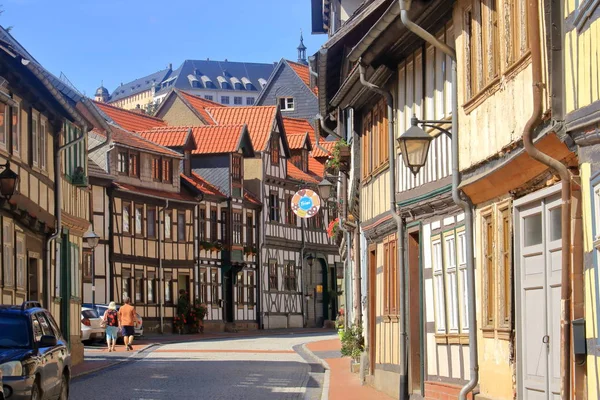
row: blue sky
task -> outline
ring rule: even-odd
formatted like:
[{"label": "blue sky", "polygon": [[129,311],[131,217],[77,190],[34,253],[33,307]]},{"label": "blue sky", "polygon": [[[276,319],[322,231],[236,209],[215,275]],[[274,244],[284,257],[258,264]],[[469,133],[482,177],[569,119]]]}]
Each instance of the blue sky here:
[{"label": "blue sky", "polygon": [[206,59],[257,62],[277,62],[283,57],[296,61],[300,32],[302,28],[308,56],[314,54],[326,39],[325,35],[311,35],[310,4],[309,0],[129,0],[0,0],[5,13],[0,16],[0,25],[13,27],[12,34],[41,64],[58,76],[63,72],[79,90],[91,97],[102,80],[110,92],[121,82],[126,82],[164,68],[171,62],[176,69],[184,59]]}]

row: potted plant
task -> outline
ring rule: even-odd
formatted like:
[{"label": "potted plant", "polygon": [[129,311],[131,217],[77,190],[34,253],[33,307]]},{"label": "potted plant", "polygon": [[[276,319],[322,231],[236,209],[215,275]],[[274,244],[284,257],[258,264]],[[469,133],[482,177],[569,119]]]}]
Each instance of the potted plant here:
[{"label": "potted plant", "polygon": [[341,354],[344,358],[346,356],[351,357],[352,361],[355,363],[359,362],[361,354],[365,349],[364,342],[364,338],[362,334],[362,326],[353,325],[352,327],[346,328],[341,338],[342,345],[341,350]]},{"label": "potted plant", "polygon": [[212,243],[211,243],[207,241],[202,241],[200,242],[200,246],[203,250],[210,251],[212,248]]},{"label": "potted plant", "polygon": [[328,158],[325,165],[327,171],[334,174],[338,171],[345,171],[349,168],[350,154],[350,148],[345,140],[339,140],[334,146],[331,153]]},{"label": "potted plant", "polygon": [[180,334],[180,335],[183,334],[184,327],[185,327],[187,323],[187,319],[185,315],[183,314],[178,314],[174,316],[173,320],[173,324],[174,332],[176,332]]},{"label": "potted plant", "polygon": [[327,228],[327,234],[329,238],[336,238],[338,234],[339,230],[339,218],[336,218],[330,222]]},{"label": "potted plant", "polygon": [[221,251],[223,249],[223,245],[221,241],[218,240],[212,243],[212,249],[215,251]]},{"label": "potted plant", "polygon": [[336,319],[336,327],[340,341],[342,340],[345,330],[345,312],[343,308],[338,309],[338,315]]}]

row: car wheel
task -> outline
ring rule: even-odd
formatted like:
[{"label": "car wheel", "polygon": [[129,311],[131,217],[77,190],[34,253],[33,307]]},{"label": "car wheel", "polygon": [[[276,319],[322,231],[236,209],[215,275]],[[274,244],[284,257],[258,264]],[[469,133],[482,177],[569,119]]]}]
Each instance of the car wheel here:
[{"label": "car wheel", "polygon": [[32,387],[31,396],[31,400],[40,400],[42,399],[41,395],[41,391],[39,385],[39,380],[36,378]]},{"label": "car wheel", "polygon": [[61,385],[61,390],[59,400],[68,400],[69,394],[69,383],[66,375],[64,374],[63,373]]}]

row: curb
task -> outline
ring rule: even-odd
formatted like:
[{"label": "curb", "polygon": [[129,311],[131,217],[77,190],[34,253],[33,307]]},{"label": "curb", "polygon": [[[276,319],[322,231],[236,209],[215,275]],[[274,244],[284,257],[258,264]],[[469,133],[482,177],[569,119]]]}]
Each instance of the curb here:
[{"label": "curb", "polygon": [[329,395],[330,377],[330,367],[326,361],[317,356],[307,347],[306,344],[302,344],[302,349],[308,354],[319,362],[323,367],[325,371],[324,376],[323,385],[322,389],[321,400],[328,400]]}]

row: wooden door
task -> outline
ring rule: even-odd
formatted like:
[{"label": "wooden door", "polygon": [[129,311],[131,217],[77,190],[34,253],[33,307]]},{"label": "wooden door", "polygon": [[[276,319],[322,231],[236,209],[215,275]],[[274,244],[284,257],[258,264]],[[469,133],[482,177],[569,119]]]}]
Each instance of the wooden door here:
[{"label": "wooden door", "polygon": [[374,374],[375,370],[376,354],[376,322],[377,318],[376,311],[377,310],[376,303],[376,290],[377,268],[376,249],[374,248],[369,249],[368,271],[368,285],[369,289],[368,296],[368,303],[369,311],[368,322],[369,338],[368,338],[370,374]]},{"label": "wooden door", "polygon": [[555,193],[560,187],[553,187],[533,194],[515,202],[515,247],[517,251],[516,259],[517,304],[517,353],[521,355],[518,365],[518,373],[520,398],[525,400],[560,399],[560,320],[561,264],[561,217],[560,196]]}]

